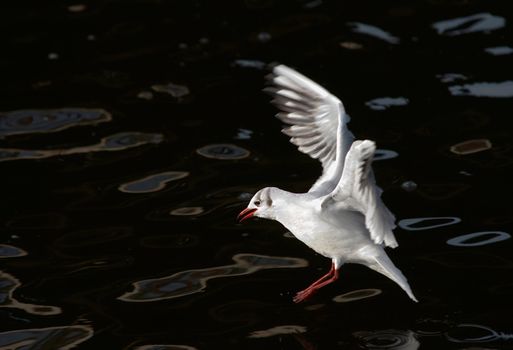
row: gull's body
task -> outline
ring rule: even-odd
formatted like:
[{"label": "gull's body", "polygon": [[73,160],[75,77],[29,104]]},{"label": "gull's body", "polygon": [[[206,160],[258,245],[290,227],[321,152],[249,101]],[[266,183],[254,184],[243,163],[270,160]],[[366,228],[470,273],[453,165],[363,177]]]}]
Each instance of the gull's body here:
[{"label": "gull's body", "polygon": [[274,96],[273,102],[281,111],[276,117],[290,125],[282,131],[291,137],[291,141],[300,151],[320,160],[323,166],[323,174],[307,193],[293,193],[272,187],[265,188],[256,193],[247,208],[239,216],[241,221],[253,216],[276,220],[286,227],[293,235],[318,253],[331,259],[333,264],[330,272],[296,295],[294,301],[299,302],[305,300],[319,289],[337,279],[339,268],[345,263],[359,263],[385,275],[398,284],[412,300],[416,301],[406,279],[387,256],[384,247],[388,246],[394,248],[398,245],[393,233],[395,218],[381,200],[381,189],[376,186],[371,165],[376,146],[371,140],[356,141],[346,125],[349,120],[341,101],[319,85],[297,72],[283,65],[273,67],[273,73],[269,78],[271,86],[265,90]]}]

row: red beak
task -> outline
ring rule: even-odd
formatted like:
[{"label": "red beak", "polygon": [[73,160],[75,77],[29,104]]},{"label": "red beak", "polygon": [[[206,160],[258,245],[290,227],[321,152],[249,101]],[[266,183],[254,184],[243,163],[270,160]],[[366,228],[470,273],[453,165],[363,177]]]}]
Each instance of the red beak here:
[{"label": "red beak", "polygon": [[240,223],[245,220],[251,218],[257,210],[256,208],[246,208],[238,215],[237,220]]}]

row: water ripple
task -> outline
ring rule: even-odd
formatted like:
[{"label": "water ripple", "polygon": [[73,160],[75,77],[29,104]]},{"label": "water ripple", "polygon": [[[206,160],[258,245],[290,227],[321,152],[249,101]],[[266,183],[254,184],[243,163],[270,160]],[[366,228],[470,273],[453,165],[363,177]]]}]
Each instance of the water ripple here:
[{"label": "water ripple", "polygon": [[492,328],[477,324],[460,324],[445,333],[446,339],[454,343],[479,343],[497,341],[501,340],[505,341],[509,340],[513,340],[513,335],[511,332],[507,333],[506,332],[496,331]]},{"label": "water ripple", "polygon": [[354,336],[359,339],[361,347],[365,349],[383,349],[406,350],[415,350],[419,348],[420,344],[416,338],[414,332],[410,330],[400,330],[391,329],[387,330],[379,330],[371,332],[362,331],[354,333]]},{"label": "water ripple", "polygon": [[436,77],[443,83],[450,83],[458,81],[463,81],[468,79],[465,75],[458,73],[446,73],[442,74],[437,74]]},{"label": "water ripple", "polygon": [[403,106],[407,105],[409,102],[408,98],[403,97],[380,97],[382,98],[377,98],[369,101],[365,103],[368,108],[375,110],[385,110],[391,107],[396,106]]},{"label": "water ripple", "polygon": [[279,268],[295,268],[304,267],[308,265],[307,261],[303,259],[287,257],[275,257],[262,255],[248,254],[238,254],[233,257],[235,264],[202,269],[182,271],[162,278],[141,280],[133,283],[134,290],[126,293],[117,299],[129,302],[147,302],[170,299],[176,298],[200,292],[206,288],[207,281],[214,278],[246,275],[254,273],[260,270]]},{"label": "water ripple", "polygon": [[471,140],[468,140],[454,145],[450,147],[450,152],[460,155],[464,155],[476,153],[487,150],[492,148],[491,140],[486,139],[475,139]]},{"label": "water ripple", "polygon": [[190,94],[190,91],[188,87],[183,85],[180,85],[172,83],[169,83],[165,84],[160,84],[154,85],[151,87],[155,92],[166,93],[170,95],[175,98],[179,99],[186,96]]},{"label": "water ripple", "polygon": [[150,143],[155,144],[159,143],[163,141],[163,135],[159,134],[136,132],[122,132],[102,138],[100,142],[93,145],[76,147],[63,149],[43,150],[31,150],[8,148],[0,148],[0,162],[5,161],[25,159],[41,159],[59,156],[79,154],[106,151],[118,151],[133,148]]},{"label": "water ripple", "polygon": [[[511,235],[505,232],[497,231],[484,231],[480,232],[476,232],[455,237],[446,241],[448,245],[462,247],[473,247],[486,245],[506,240],[511,238]],[[476,241],[476,238],[481,238],[481,240]]]},{"label": "water ripple", "polygon": [[391,44],[399,44],[400,40],[398,37],[394,36],[390,33],[378,27],[371,25],[363,23],[357,22],[349,22],[348,24],[351,28],[353,32],[364,34],[377,38]]},{"label": "water ripple", "polygon": [[189,172],[183,171],[168,171],[147,176],[143,178],[126,183],[119,186],[118,189],[119,191],[127,193],[147,193],[156,192],[164,188],[168,182],[175,181],[189,176]]},{"label": "water ripple", "polygon": [[183,207],[175,209],[174,209],[170,211],[170,215],[177,216],[194,216],[199,215],[205,212],[204,208],[202,207]]},{"label": "water ripple", "polygon": [[14,246],[4,244],[0,244],[0,259],[4,258],[8,258],[24,256],[28,253],[22,249],[19,248]]},{"label": "water ripple", "polygon": [[341,303],[345,303],[369,298],[379,295],[383,292],[379,289],[373,289],[375,288],[371,289],[364,289],[356,290],[343,294],[336,296],[332,299],[334,302]]},{"label": "water ripple", "polygon": [[373,161],[377,161],[381,160],[392,159],[398,157],[399,155],[396,151],[384,149],[376,149],[375,155],[374,156]]},{"label": "water ripple", "polygon": [[102,109],[72,108],[63,108],[59,109],[25,110],[18,110],[0,113],[0,138],[11,135],[21,134],[48,133],[60,131],[72,127],[80,125],[97,125],[97,124],[110,121],[112,118],[110,113]]},{"label": "water ripple", "polygon": [[231,144],[212,144],[200,148],[196,150],[198,154],[207,158],[225,160],[234,160],[241,159],[249,157],[250,153],[249,151],[241,147]]},{"label": "water ripple", "polygon": [[[14,308],[23,310],[28,313],[32,314],[45,316],[52,315],[60,314],[62,312],[60,308],[55,306],[40,305],[34,304],[28,304],[20,302],[13,297],[14,291],[21,285],[20,281],[13,276],[0,270],[0,308]],[[2,337],[0,333],[0,344]]]},{"label": "water ripple", "polygon": [[31,349],[53,349],[66,350],[71,349],[87,340],[93,336],[94,332],[91,326],[85,325],[74,325],[70,326],[54,327],[31,329],[24,329],[0,333],[0,349],[22,350]]},{"label": "water ripple", "polygon": [[[462,221],[457,217],[425,217],[423,218],[413,218],[400,220],[398,223],[399,227],[405,230],[413,231],[426,230],[456,224]],[[430,221],[433,224],[429,225]]]},{"label": "water ripple", "polygon": [[455,36],[477,32],[487,32],[505,27],[506,21],[503,17],[493,15],[489,13],[479,13],[474,15],[446,20],[440,21],[433,24],[432,27],[436,30],[438,34],[448,36]]},{"label": "water ripple", "polygon": [[278,326],[263,330],[257,331],[253,331],[247,338],[266,338],[278,335],[305,333],[306,333],[308,329],[304,326],[296,325],[281,325],[283,326]]},{"label": "water ripple", "polygon": [[484,49],[485,52],[494,56],[500,56],[513,54],[513,48],[508,46],[497,46],[495,47],[489,47]]},{"label": "water ripple", "polygon": [[509,98],[513,97],[513,81],[505,81],[501,82],[478,82],[470,84],[458,85],[450,86],[449,89],[450,93],[455,96],[469,96],[480,97],[503,98]]}]

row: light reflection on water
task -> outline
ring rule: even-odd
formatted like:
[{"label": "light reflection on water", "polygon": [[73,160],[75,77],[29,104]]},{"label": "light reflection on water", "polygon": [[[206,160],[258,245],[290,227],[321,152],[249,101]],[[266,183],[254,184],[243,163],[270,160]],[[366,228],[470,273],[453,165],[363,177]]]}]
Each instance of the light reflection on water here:
[{"label": "light reflection on water", "polygon": [[[454,246],[463,247],[473,247],[486,245],[506,240],[511,238],[511,235],[505,232],[497,231],[484,231],[482,232],[478,232],[466,234],[456,237],[447,240],[447,244]],[[476,241],[476,238],[480,238],[480,240]]]},{"label": "light reflection on water", "polygon": [[398,226],[403,229],[411,231],[428,230],[445,226],[452,225],[456,224],[461,222],[461,219],[457,217],[426,217],[422,218],[415,218],[403,219],[398,222]]},{"label": "light reflection on water", "polygon": [[[13,294],[17,288],[21,286],[21,284],[19,280],[13,276],[0,270],[0,308],[14,308],[23,310],[30,314],[45,316],[54,315],[60,314],[62,312],[61,308],[55,306],[45,305],[30,304],[21,302],[17,300],[13,297]],[[1,334],[0,337],[1,340]]]},{"label": "light reflection on water", "polygon": [[493,15],[489,13],[479,13],[474,15],[435,22],[432,26],[440,35],[451,36],[457,36],[477,32],[482,32],[487,33],[493,30],[499,29],[505,26],[506,22],[504,17]]},{"label": "light reflection on water", "polygon": [[126,293],[117,299],[129,302],[149,302],[177,298],[188,295],[198,293],[206,288],[207,281],[214,278],[238,276],[250,274],[262,270],[280,268],[293,268],[306,267],[309,263],[304,259],[285,257],[275,257],[262,255],[248,254],[238,254],[233,257],[235,264],[202,269],[182,271],[166,277],[138,281],[133,283],[134,290]]},{"label": "light reflection on water", "polygon": [[144,133],[138,132],[124,132],[122,133],[117,133],[101,139],[99,143],[87,146],[82,146],[62,149],[40,150],[30,150],[10,148],[0,148],[0,162],[12,160],[31,159],[41,159],[59,156],[79,154],[107,151],[118,151],[132,148],[148,144],[156,144],[163,141],[163,135],[159,134]]},{"label": "light reflection on water", "polygon": [[155,344],[153,345],[147,345],[137,346],[133,348],[130,349],[134,350],[197,350],[197,348],[191,346],[185,345],[159,345]]},{"label": "light reflection on water", "polygon": [[439,74],[435,76],[443,83],[449,83],[457,81],[463,81],[468,79],[465,75],[458,73],[446,73],[442,74]]},{"label": "light reflection on water", "polygon": [[[62,312],[60,308],[55,306],[32,304],[24,303],[19,301],[13,297],[14,291],[22,285],[19,280],[13,276],[0,270],[0,308],[11,308],[20,309],[30,314],[45,316],[60,314]],[[2,245],[0,247],[0,258],[14,258],[27,255],[27,252],[19,248],[9,245]],[[0,338],[1,340],[1,333]]]},{"label": "light reflection on water", "polygon": [[376,149],[375,155],[374,156],[373,161],[378,161],[382,160],[391,159],[398,157],[399,155],[396,151],[385,149]]},{"label": "light reflection on water", "polygon": [[205,212],[204,208],[202,207],[183,207],[175,209],[174,209],[170,211],[170,215],[177,216],[193,216],[201,214]]},{"label": "light reflection on water", "polygon": [[488,53],[495,56],[500,56],[513,54],[513,48],[508,46],[498,46],[494,47],[489,47],[484,49],[486,53]]},{"label": "light reflection on water", "polygon": [[492,148],[492,145],[489,139],[474,139],[473,140],[469,140],[461,142],[450,147],[450,151],[455,154],[462,155],[472,154],[487,150]]},{"label": "light reflection on water", "polygon": [[183,85],[180,85],[172,83],[168,83],[166,84],[160,84],[152,85],[151,89],[157,92],[162,93],[166,93],[170,95],[175,98],[179,99],[184,97],[190,94],[190,91],[188,87]]},{"label": "light reflection on water", "polygon": [[445,335],[448,340],[455,343],[479,343],[496,341],[501,340],[513,340],[513,334],[493,330],[492,328],[476,324],[459,324],[446,332]]},{"label": "light reflection on water", "polygon": [[183,171],[169,171],[150,175],[143,178],[126,183],[123,184],[118,187],[119,191],[127,193],[147,193],[156,192],[164,188],[168,182],[175,181],[182,179],[189,176],[189,172]]},{"label": "light reflection on water", "polygon": [[388,330],[378,330],[370,332],[362,331],[354,333],[354,335],[359,341],[361,347],[365,349],[383,349],[406,350],[415,350],[419,348],[420,344],[414,332],[410,330],[402,330],[390,329]]},{"label": "light reflection on water", "polygon": [[391,107],[396,106],[403,106],[407,105],[409,102],[408,98],[403,97],[379,97],[381,98],[376,98],[367,102],[366,101],[366,106],[370,108],[371,109],[381,111],[381,110],[385,110]]},{"label": "light reflection on water", "polygon": [[307,332],[307,327],[298,325],[283,325],[281,326],[276,326],[268,329],[255,331],[251,332],[248,338],[266,338],[278,335],[293,334],[303,333]]},{"label": "light reflection on water", "polygon": [[348,24],[355,33],[359,33],[368,35],[377,38],[390,44],[399,44],[401,39],[384,30],[376,26],[358,22],[350,22]]},{"label": "light reflection on water", "polygon": [[4,258],[8,258],[24,256],[27,255],[27,252],[20,248],[10,245],[4,244],[0,244],[0,259]]},{"label": "light reflection on water", "polygon": [[359,289],[361,290],[356,290],[352,291],[339,295],[335,296],[332,300],[335,302],[340,303],[345,303],[374,297],[381,294],[383,290],[379,289]]},{"label": "light reflection on water", "polygon": [[370,332],[365,331],[355,332],[354,335],[358,340],[361,347],[365,349],[383,349],[406,350],[415,350],[419,348],[422,340],[428,338],[432,340],[436,337],[440,338],[443,337],[450,342],[455,343],[475,344],[490,343],[500,341],[504,342],[513,341],[513,333],[509,332],[497,331],[492,328],[478,324],[451,324],[446,321],[431,319],[421,320],[420,329],[415,331],[390,329],[388,330],[378,330]]},{"label": "light reflection on water", "polygon": [[249,151],[239,146],[231,144],[213,144],[204,146],[196,150],[197,153],[202,156],[207,158],[223,160],[234,160],[243,159],[249,157],[250,153]]},{"label": "light reflection on water", "polygon": [[477,82],[468,84],[460,85],[454,85],[449,87],[450,93],[455,96],[470,96],[479,97],[502,98],[509,98],[513,97],[513,81],[504,81],[500,82]]},{"label": "light reflection on water", "polygon": [[60,109],[36,110],[18,110],[7,112],[0,112],[0,138],[11,135],[27,134],[56,132],[80,125],[97,125],[97,124],[110,121],[112,118],[110,113],[102,109],[72,108],[62,108]]},{"label": "light reflection on water", "polygon": [[94,332],[91,326],[87,325],[71,325],[73,326],[52,327],[44,328],[24,329],[11,331],[0,333],[0,349],[18,350],[39,349],[53,349],[66,350],[74,348],[79,344],[84,342],[93,336]]}]

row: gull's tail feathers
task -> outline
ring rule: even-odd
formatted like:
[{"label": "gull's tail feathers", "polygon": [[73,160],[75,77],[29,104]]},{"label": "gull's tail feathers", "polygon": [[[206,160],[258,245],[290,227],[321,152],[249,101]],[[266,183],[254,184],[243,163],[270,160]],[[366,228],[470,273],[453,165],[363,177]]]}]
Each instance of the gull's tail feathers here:
[{"label": "gull's tail feathers", "polygon": [[413,301],[418,302],[411,289],[406,278],[403,274],[393,263],[384,251],[381,254],[375,257],[375,263],[368,266],[378,272],[386,276],[398,284],[408,295]]}]

